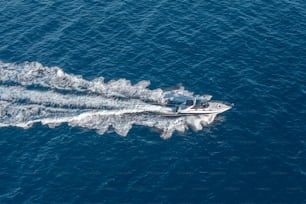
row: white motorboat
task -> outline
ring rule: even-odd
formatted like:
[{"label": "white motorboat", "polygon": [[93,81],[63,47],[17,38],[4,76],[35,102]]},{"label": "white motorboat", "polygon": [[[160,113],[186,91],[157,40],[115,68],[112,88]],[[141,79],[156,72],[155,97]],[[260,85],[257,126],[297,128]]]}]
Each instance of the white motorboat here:
[{"label": "white motorboat", "polygon": [[207,114],[218,114],[226,111],[232,108],[233,105],[232,104],[228,104],[224,102],[218,101],[203,101],[199,99],[195,98],[192,100],[186,100],[186,102],[178,106],[176,106],[176,108],[175,112],[179,115],[188,115]]}]

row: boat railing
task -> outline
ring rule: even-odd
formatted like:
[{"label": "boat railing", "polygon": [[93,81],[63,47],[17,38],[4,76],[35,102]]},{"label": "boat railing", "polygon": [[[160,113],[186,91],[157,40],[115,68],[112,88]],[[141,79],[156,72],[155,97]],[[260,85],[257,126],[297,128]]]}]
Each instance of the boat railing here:
[{"label": "boat railing", "polygon": [[233,103],[225,102],[226,101],[214,100],[209,101],[211,102],[220,103],[225,105],[233,107],[235,105]]}]

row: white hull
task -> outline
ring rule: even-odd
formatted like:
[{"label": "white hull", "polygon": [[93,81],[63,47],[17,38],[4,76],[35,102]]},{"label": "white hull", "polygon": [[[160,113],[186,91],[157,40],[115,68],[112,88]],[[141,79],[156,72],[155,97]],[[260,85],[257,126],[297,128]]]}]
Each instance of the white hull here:
[{"label": "white hull", "polygon": [[223,102],[211,101],[209,102],[207,102],[207,106],[205,107],[198,107],[194,105],[188,107],[184,109],[180,109],[180,107],[177,111],[177,114],[184,115],[196,115],[203,114],[201,115],[208,114],[218,114],[226,111],[232,108],[232,106],[224,103]]}]

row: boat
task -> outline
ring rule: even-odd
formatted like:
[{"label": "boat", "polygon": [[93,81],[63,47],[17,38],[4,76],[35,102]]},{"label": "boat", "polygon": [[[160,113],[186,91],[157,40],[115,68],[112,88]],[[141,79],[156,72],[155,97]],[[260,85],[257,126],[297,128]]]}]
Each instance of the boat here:
[{"label": "boat", "polygon": [[186,115],[213,114],[219,114],[228,110],[232,108],[233,104],[229,104],[225,102],[217,101],[208,101],[195,98],[192,100],[186,100],[185,103],[182,104],[178,106],[176,106],[175,111],[176,114],[179,115]]}]

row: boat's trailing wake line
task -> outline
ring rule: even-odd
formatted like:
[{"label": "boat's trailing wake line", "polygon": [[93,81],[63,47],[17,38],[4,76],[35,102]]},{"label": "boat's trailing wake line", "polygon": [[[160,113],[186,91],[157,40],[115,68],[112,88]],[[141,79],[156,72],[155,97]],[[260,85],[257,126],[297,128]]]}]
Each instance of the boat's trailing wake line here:
[{"label": "boat's trailing wake line", "polygon": [[120,135],[126,136],[133,125],[141,125],[155,128],[161,131],[161,135],[164,139],[170,137],[174,131],[184,132],[190,127],[196,130],[200,130],[204,126],[213,122],[216,115],[182,116],[180,117],[165,117],[165,114],[169,113],[171,109],[161,105],[152,105],[155,104],[163,104],[167,99],[166,95],[179,95],[192,96],[193,94],[181,88],[176,90],[166,91],[159,89],[152,90],[148,89],[149,81],[142,81],[132,86],[129,80],[122,79],[105,83],[102,78],[89,81],[77,76],[65,73],[59,67],[45,67],[36,62],[19,64],[0,62],[0,127],[13,126],[27,128],[38,122],[53,127],[63,123],[66,123],[72,126],[78,126],[91,129],[95,129],[98,133],[102,134],[111,129]]}]

